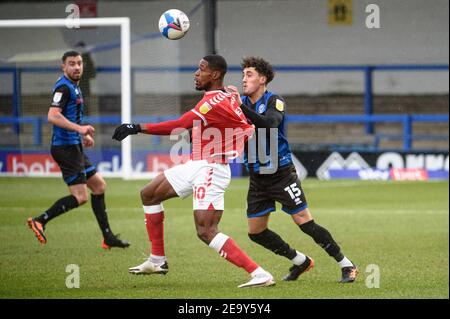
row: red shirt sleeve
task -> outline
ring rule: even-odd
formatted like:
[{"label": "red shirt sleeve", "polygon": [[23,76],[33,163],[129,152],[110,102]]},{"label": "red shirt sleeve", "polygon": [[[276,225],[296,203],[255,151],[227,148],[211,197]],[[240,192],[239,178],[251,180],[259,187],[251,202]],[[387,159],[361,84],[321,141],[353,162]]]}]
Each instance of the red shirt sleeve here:
[{"label": "red shirt sleeve", "polygon": [[146,133],[154,135],[170,135],[174,129],[179,128],[189,129],[193,127],[193,120],[202,120],[198,115],[191,111],[188,111],[182,115],[179,119],[157,123],[153,123],[145,124]]}]

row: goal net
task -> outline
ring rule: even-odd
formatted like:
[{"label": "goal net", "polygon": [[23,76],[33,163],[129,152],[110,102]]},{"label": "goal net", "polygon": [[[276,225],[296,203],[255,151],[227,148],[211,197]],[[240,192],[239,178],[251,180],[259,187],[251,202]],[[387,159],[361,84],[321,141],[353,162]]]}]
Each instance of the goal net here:
[{"label": "goal net", "polygon": [[176,117],[181,113],[180,98],[176,88],[179,81],[179,51],[177,41],[154,41],[161,36],[156,32],[146,37],[144,41],[140,41],[130,33],[129,18],[94,18],[80,20],[80,28],[68,28],[64,19],[0,20],[0,37],[2,44],[0,54],[0,174],[16,176],[60,176],[59,168],[50,156],[52,126],[46,119],[52,96],[52,89],[58,77],[62,75],[61,58],[65,51],[74,50],[81,52],[84,62],[84,72],[80,85],[85,103],[85,114],[84,123],[95,126],[95,146],[85,150],[92,162],[97,164],[97,169],[102,175],[129,178],[151,178],[170,165],[168,152],[173,143],[166,137],[139,135],[127,138],[120,143],[111,139],[115,127],[122,123],[156,122]]}]

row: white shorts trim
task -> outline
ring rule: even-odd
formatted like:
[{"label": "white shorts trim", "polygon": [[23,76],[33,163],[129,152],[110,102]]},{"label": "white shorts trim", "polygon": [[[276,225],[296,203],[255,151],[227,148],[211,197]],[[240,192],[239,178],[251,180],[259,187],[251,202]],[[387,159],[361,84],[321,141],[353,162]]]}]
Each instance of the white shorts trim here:
[{"label": "white shorts trim", "polygon": [[194,161],[190,160],[187,162],[173,167],[164,171],[164,175],[180,198],[185,198],[193,193],[193,210],[224,210],[224,193],[230,182],[231,178],[231,172],[228,164],[210,163],[205,160]]}]

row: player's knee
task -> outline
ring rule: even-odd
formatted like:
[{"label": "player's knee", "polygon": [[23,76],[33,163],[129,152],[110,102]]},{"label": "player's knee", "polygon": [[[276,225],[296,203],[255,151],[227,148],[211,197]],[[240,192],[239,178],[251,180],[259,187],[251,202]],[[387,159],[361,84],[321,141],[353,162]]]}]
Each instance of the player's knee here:
[{"label": "player's knee", "polygon": [[105,181],[102,181],[96,188],[96,193],[99,194],[104,194],[106,190],[106,187],[107,185]]},{"label": "player's knee", "polygon": [[97,195],[104,194],[106,190],[106,182],[98,172],[94,174],[87,177],[87,186],[91,191],[93,194]]},{"label": "player's knee", "polygon": [[84,194],[82,193],[78,194],[76,194],[74,195],[77,200],[79,206],[83,205],[88,201],[88,197],[87,193]]},{"label": "player's knee", "polygon": [[154,205],[160,203],[158,202],[157,202],[153,192],[150,192],[145,188],[141,190],[140,193],[141,200],[144,205]]},{"label": "player's knee", "polygon": [[206,242],[208,238],[208,233],[207,231],[202,229],[200,231],[198,228],[197,233],[197,237],[204,242]]},{"label": "player's knee", "polygon": [[106,190],[106,183],[102,182],[104,183],[101,183],[92,188],[91,189],[92,193],[97,195],[104,194]]},{"label": "player's knee", "polygon": [[215,236],[217,233],[217,231],[213,229],[209,228],[205,228],[203,227],[197,229],[197,234],[198,238],[207,244],[209,244]]},{"label": "player's knee", "polygon": [[296,224],[300,226],[300,225],[305,224],[313,220],[313,218],[308,208],[306,208],[300,212],[293,215],[292,216],[293,219]]}]

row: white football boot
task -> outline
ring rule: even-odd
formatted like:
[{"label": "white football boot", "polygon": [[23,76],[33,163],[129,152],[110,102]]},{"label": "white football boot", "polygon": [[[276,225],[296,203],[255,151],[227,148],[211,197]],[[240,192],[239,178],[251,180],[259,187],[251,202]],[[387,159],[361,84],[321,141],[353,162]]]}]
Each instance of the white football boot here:
[{"label": "white football boot", "polygon": [[258,287],[262,287],[275,285],[275,282],[272,275],[270,273],[266,272],[262,272],[253,276],[251,280],[246,283],[239,285],[238,288]]},{"label": "white football boot", "polygon": [[129,269],[129,273],[134,274],[140,274],[144,275],[153,274],[161,274],[165,275],[169,270],[167,262],[159,263],[158,264],[153,262],[148,259],[145,262],[137,266],[130,268]]}]

